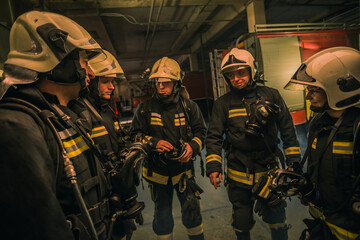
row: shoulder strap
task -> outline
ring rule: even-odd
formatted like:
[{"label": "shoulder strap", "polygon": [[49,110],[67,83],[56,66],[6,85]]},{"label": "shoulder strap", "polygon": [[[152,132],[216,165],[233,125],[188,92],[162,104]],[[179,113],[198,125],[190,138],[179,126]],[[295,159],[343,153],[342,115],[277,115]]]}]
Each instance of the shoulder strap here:
[{"label": "shoulder strap", "polygon": [[[342,122],[344,117],[344,114],[342,114],[338,119],[332,128],[332,129],[328,137],[327,142],[320,156],[320,160],[323,157],[326,151],[326,149],[332,140],[334,136]],[[308,156],[310,149],[310,145],[309,143],[307,150],[307,154],[306,159],[304,154],[304,157],[300,163],[302,167],[306,160]]]},{"label": "shoulder strap", "polygon": [[186,98],[185,100],[181,95],[180,97],[180,104],[184,112],[184,113],[186,119],[187,124],[188,123],[186,128],[187,130],[187,135],[189,139],[190,141],[192,137],[192,131],[190,123],[191,123],[189,114],[190,110],[190,109],[186,102]]},{"label": "shoulder strap", "polygon": [[[54,138],[57,143],[55,149],[56,153],[50,153],[56,157],[56,168],[55,177],[57,186],[60,182],[61,178],[61,174],[63,167],[62,161],[60,161],[59,143],[57,140],[58,134],[54,126],[48,126],[47,119],[54,115],[50,111],[46,110],[42,110],[38,108],[34,105],[24,100],[15,98],[5,98],[0,104],[0,108],[10,109],[23,112],[31,116],[34,120],[39,126],[46,137],[46,139],[50,139],[47,128],[46,126],[50,127],[52,133],[52,138]],[[53,147],[49,141],[46,141],[47,144],[49,148],[49,150],[54,148]],[[51,129],[52,127],[55,129]]]}]

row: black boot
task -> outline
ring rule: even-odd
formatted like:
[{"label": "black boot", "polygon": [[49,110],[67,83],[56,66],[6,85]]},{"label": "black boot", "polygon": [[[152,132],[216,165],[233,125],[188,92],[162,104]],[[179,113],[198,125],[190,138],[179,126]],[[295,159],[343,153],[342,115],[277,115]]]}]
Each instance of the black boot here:
[{"label": "black boot", "polygon": [[237,240],[250,240],[250,233],[249,231],[243,232],[241,232],[235,231],[237,238]]}]

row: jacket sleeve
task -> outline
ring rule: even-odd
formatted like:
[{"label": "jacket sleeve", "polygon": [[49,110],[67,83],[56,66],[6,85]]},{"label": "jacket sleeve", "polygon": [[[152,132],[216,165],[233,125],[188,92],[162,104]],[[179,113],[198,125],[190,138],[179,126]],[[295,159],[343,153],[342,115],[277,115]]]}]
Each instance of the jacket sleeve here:
[{"label": "jacket sleeve", "polygon": [[207,132],[206,143],[206,175],[208,176],[214,172],[222,172],[222,149],[224,138],[223,140],[223,135],[225,131],[225,127],[226,115],[224,111],[224,98],[220,98],[215,101],[213,106],[211,119],[209,123],[209,127]]},{"label": "jacket sleeve", "polygon": [[278,128],[279,126],[280,136],[283,142],[283,149],[285,156],[286,160],[286,164],[288,165],[294,162],[300,162],[301,158],[300,149],[296,131],[292,118],[288,109],[283,99],[278,91],[274,90],[276,94],[276,104],[280,107],[280,111],[276,119]]},{"label": "jacket sleeve", "polygon": [[30,116],[23,113],[7,110],[1,110],[0,117],[1,134],[0,137],[0,189],[1,195],[0,202],[1,208],[0,213],[6,220],[6,224],[1,224],[0,227],[1,234],[4,239],[10,239],[14,238],[21,239],[53,239],[56,235],[56,239],[74,239],[59,202],[56,195],[55,188],[56,181],[54,165],[54,161],[51,157],[44,137],[42,131]]},{"label": "jacket sleeve", "polygon": [[202,150],[206,135],[206,125],[202,114],[199,107],[198,106],[195,102],[189,100],[190,104],[190,122],[192,134],[192,139],[188,142],[191,147],[193,150],[193,156],[196,156]]},{"label": "jacket sleeve", "polygon": [[151,147],[155,148],[157,144],[161,139],[151,136],[149,130],[150,122],[150,115],[149,110],[147,110],[145,105],[152,103],[147,101],[140,104],[139,104],[133,117],[130,129],[130,135],[132,139],[134,139],[136,135],[140,134],[143,138],[144,137]]}]

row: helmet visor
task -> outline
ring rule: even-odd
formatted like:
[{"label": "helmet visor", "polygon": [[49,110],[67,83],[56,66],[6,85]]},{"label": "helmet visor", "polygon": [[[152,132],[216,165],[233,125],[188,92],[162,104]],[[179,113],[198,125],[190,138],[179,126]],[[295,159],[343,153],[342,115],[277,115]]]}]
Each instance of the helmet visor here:
[{"label": "helmet visor", "polygon": [[305,88],[304,84],[305,85],[313,85],[316,81],[316,80],[307,74],[306,71],[307,66],[306,64],[302,64],[297,70],[290,80],[284,88],[284,89],[289,90],[304,90]]},{"label": "helmet visor", "polygon": [[92,63],[98,63],[103,61],[107,59],[107,56],[105,52],[101,49],[95,49],[91,50],[85,50],[88,58],[88,60],[92,60]]}]

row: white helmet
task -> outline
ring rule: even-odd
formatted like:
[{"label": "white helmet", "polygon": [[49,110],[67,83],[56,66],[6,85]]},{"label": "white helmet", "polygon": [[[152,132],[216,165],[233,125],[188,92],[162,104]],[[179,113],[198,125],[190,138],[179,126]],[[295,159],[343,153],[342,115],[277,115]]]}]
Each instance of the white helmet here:
[{"label": "white helmet", "polygon": [[223,74],[224,77],[228,82],[229,80],[224,74],[225,73],[237,70],[243,68],[247,67],[251,69],[251,79],[254,80],[255,74],[256,73],[255,62],[254,58],[251,53],[245,50],[236,48],[232,48],[230,52],[226,54],[222,61],[221,65],[221,69],[220,73]]},{"label": "white helmet", "polygon": [[284,88],[289,90],[296,89],[297,84],[316,86],[321,88],[326,92],[329,108],[336,110],[342,110],[360,104],[360,52],[350,47],[333,47],[319,52],[311,57],[302,64],[288,83]]}]

